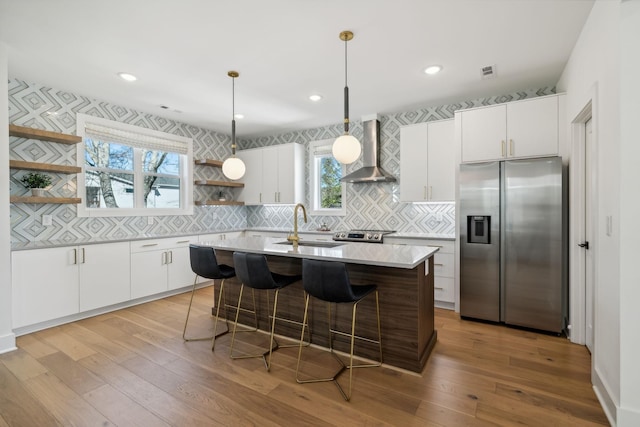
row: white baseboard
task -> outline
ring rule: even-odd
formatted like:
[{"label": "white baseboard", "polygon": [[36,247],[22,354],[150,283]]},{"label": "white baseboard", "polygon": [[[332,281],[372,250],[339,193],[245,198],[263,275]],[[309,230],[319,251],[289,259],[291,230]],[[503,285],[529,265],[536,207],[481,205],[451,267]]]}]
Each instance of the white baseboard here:
[{"label": "white baseboard", "polygon": [[[617,406],[605,383],[600,376],[596,368],[592,369],[592,382],[594,391],[606,415],[608,420],[612,427],[616,427],[616,422]],[[620,427],[624,427],[624,425],[620,423]],[[640,424],[628,424],[631,425],[640,425]]]},{"label": "white baseboard", "polygon": [[14,333],[10,333],[5,335],[0,336],[0,354],[12,351],[17,350],[16,343],[16,336]]}]

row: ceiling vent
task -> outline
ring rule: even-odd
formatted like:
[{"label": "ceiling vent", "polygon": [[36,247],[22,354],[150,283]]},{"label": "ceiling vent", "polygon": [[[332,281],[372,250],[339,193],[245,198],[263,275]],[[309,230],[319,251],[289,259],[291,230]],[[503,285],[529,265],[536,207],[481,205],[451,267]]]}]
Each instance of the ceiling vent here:
[{"label": "ceiling vent", "polygon": [[495,77],[496,73],[496,66],[494,65],[488,65],[490,66],[485,66],[481,68],[481,78],[484,79],[490,79]]}]

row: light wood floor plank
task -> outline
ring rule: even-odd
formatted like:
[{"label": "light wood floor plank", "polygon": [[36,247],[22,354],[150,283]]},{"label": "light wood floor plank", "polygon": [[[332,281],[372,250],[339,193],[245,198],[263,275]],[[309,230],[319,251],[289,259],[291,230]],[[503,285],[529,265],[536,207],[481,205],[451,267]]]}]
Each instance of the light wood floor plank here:
[{"label": "light wood floor plank", "polygon": [[[591,358],[585,347],[572,344],[565,338],[518,329],[460,319],[454,312],[437,309],[435,319],[438,341],[422,373],[418,374],[386,367],[355,370],[352,401],[346,403],[332,383],[299,385],[295,381],[298,348],[282,348],[274,352],[271,372],[267,372],[261,359],[231,360],[229,356],[230,333],[217,339],[214,353],[209,341],[183,342],[181,335],[190,295],[190,292],[23,336],[17,340],[20,350],[0,356],[0,426],[34,426],[110,424],[152,426],[269,425],[478,426],[546,425],[579,426],[607,425],[607,421],[590,384]],[[192,333],[211,334],[214,318],[210,315],[214,289],[210,287],[196,291],[190,326]],[[326,351],[310,348],[305,354],[304,368],[311,371],[334,370],[327,364]],[[266,335],[238,334],[237,350],[252,352],[266,346]]]}]

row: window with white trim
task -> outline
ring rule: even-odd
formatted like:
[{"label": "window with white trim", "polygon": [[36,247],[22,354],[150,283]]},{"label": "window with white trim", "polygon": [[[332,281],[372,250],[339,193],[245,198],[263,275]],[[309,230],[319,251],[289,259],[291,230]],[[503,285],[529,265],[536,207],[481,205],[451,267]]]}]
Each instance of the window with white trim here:
[{"label": "window with white trim", "polygon": [[309,145],[310,200],[312,213],[318,215],[346,215],[345,197],[346,191],[346,185],[340,181],[345,172],[345,167],[334,158],[331,151],[333,139],[319,141],[311,142]]},{"label": "window with white trim", "polygon": [[78,192],[83,200],[78,209],[78,216],[124,216],[189,215],[193,214],[192,189],[192,139],[100,118],[78,114],[77,123],[78,135],[83,137],[82,143],[78,145],[78,162],[84,171],[78,176]]}]

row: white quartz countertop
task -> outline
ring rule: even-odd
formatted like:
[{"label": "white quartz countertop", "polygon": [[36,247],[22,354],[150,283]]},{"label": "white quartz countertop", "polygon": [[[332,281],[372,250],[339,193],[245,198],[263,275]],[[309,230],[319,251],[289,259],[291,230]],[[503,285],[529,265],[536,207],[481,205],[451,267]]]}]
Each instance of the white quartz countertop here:
[{"label": "white quartz countertop", "polygon": [[289,257],[339,261],[349,263],[411,269],[423,262],[438,251],[438,247],[368,243],[346,242],[336,242],[338,246],[332,247],[300,246],[294,250],[290,244],[280,244],[286,239],[278,238],[252,237],[242,237],[240,238],[209,242],[202,242],[198,245],[210,246],[218,249],[230,251],[239,251]]}]

